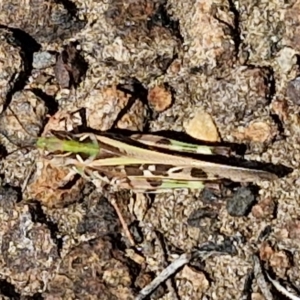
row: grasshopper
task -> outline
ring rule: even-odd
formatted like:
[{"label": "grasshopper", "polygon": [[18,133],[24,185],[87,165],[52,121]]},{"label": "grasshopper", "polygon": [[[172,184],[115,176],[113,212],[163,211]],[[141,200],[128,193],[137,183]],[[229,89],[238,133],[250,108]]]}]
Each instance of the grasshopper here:
[{"label": "grasshopper", "polygon": [[[70,168],[71,172],[67,175],[66,182],[75,174],[79,174],[84,178],[94,183],[96,187],[104,187],[109,191],[113,192],[125,189],[138,193],[164,193],[169,191],[186,189],[195,190],[204,189],[205,183],[216,182],[226,179],[237,182],[255,182],[263,180],[272,180],[278,178],[275,174],[256,168],[245,167],[233,164],[229,161],[231,154],[230,148],[221,146],[210,146],[198,143],[189,143],[154,134],[118,134],[110,132],[89,132],[77,134],[66,131],[46,131],[52,136],[44,135],[37,139],[36,145],[42,152],[42,157],[57,167]],[[135,243],[119,210],[116,199],[112,196],[110,200],[119,218],[125,233],[133,246]],[[218,160],[214,158],[223,158]]]},{"label": "grasshopper", "polygon": [[[37,147],[44,151],[46,159],[50,159],[55,166],[68,166],[75,172],[92,181],[102,181],[113,187],[114,190],[127,189],[137,192],[150,193],[161,193],[177,189],[202,189],[205,182],[213,182],[227,179],[237,182],[255,182],[263,180],[273,180],[277,178],[275,174],[262,170],[228,164],[226,156],[230,154],[229,149],[225,147],[201,145],[183,142],[153,134],[139,134],[125,135],[105,132],[97,133],[87,133],[75,134],[64,132],[54,132],[54,137],[40,137],[37,141]],[[216,162],[214,158],[219,156],[224,159]]]}]

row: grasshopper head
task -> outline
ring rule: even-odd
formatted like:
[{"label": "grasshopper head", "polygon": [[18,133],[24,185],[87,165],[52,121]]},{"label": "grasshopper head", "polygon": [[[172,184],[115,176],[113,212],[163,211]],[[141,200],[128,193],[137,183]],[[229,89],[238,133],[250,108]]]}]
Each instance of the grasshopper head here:
[{"label": "grasshopper head", "polygon": [[41,137],[37,139],[36,146],[40,149],[50,152],[52,152],[61,151],[63,147],[62,146],[62,141],[56,137]]},{"label": "grasshopper head", "polygon": [[87,142],[77,140],[73,139],[63,139],[59,137],[55,137],[41,137],[38,139],[36,144],[37,148],[44,150],[48,154],[58,154],[62,155],[67,154],[79,154],[89,156],[94,156],[98,154],[99,148],[98,144],[89,141]]}]

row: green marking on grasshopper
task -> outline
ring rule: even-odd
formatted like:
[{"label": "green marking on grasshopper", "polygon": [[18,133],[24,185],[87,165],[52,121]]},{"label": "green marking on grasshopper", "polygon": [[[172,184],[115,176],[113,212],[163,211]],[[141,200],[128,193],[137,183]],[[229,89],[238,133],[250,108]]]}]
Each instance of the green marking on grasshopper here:
[{"label": "green marking on grasshopper", "polygon": [[201,190],[206,186],[201,180],[184,180],[169,178],[158,177],[154,178],[150,177],[151,178],[147,178],[140,176],[128,176],[129,182],[123,182],[120,184],[122,188],[128,189],[132,189],[133,191],[154,194],[164,193],[169,191],[182,189]]},{"label": "green marking on grasshopper", "polygon": [[48,151],[53,152],[58,151],[62,152],[79,153],[86,154],[90,156],[95,156],[97,155],[99,151],[99,147],[96,143],[86,142],[82,142],[71,140],[62,140],[56,137],[39,137],[36,144],[38,148]]},{"label": "green marking on grasshopper", "polygon": [[203,145],[201,146],[194,144],[182,142],[171,139],[168,140],[171,142],[170,148],[173,150],[183,152],[185,151],[188,152],[203,154],[213,154],[213,150],[212,152],[213,147],[205,146]]},{"label": "green marking on grasshopper", "polygon": [[202,145],[194,143],[189,143],[176,140],[156,135],[146,134],[134,134],[130,137],[139,142],[147,145],[169,150],[172,151],[191,153],[196,153],[200,154],[209,155],[217,154],[226,156],[230,154],[230,148],[222,146],[216,146]]},{"label": "green marking on grasshopper", "polygon": [[160,187],[159,185],[159,189],[163,190],[166,189],[185,189],[183,188],[192,189],[203,189],[204,187],[204,185],[202,181],[184,180],[182,180],[165,178],[162,181],[162,183]]}]

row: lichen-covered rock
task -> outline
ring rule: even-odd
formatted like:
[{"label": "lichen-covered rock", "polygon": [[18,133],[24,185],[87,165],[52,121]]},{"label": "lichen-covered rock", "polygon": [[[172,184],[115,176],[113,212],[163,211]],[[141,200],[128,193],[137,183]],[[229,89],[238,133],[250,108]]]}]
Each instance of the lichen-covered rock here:
[{"label": "lichen-covered rock", "polygon": [[5,174],[3,182],[15,186],[23,186],[26,182],[34,168],[34,162],[37,153],[34,151],[30,151],[43,127],[43,123],[46,116],[47,110],[45,103],[32,92],[29,90],[25,90],[14,93],[9,106],[0,116],[0,135],[1,143],[6,147],[8,152],[12,152],[9,155],[0,161],[2,175]]},{"label": "lichen-covered rock", "polygon": [[[144,83],[148,83],[152,80],[163,74],[175,56],[181,43],[178,32],[178,26],[176,22],[170,19],[165,9],[166,0],[157,0],[155,1],[143,0],[134,1],[129,3],[121,0],[109,2],[105,7],[99,6],[98,10],[98,14],[95,18],[94,28],[99,28],[99,30],[105,37],[102,44],[93,44],[88,42],[89,36],[83,35],[80,39],[84,49],[89,52],[92,51],[94,64],[93,69],[94,74],[105,77],[103,72],[108,75],[114,70],[119,70],[123,77],[134,77]],[[101,7],[104,11],[99,11]]]},{"label": "lichen-covered rock", "polygon": [[287,30],[285,31],[284,40],[285,43],[299,53],[300,51],[300,41],[299,37],[300,31],[300,19],[299,15],[300,11],[300,1],[298,0],[294,0],[296,1],[290,1],[292,2],[283,13],[284,13],[284,26],[285,24]]},{"label": "lichen-covered rock", "polygon": [[74,14],[74,11],[68,10],[61,2],[52,0],[48,1],[44,0],[23,0],[21,1],[17,0],[3,1],[0,6],[0,16],[1,24],[10,27],[19,28],[36,39],[38,43],[48,42],[52,42],[65,39],[72,36],[75,33],[84,27],[84,22],[79,20]]},{"label": "lichen-covered rock", "polygon": [[58,253],[57,246],[52,238],[50,230],[43,224],[34,222],[29,206],[23,206],[15,207],[13,216],[9,215],[0,209],[1,218],[0,225],[1,236],[0,249],[1,249],[0,260],[1,269],[0,273],[2,278],[10,278],[10,281],[18,291],[22,291],[22,295],[31,295],[45,288],[48,282],[53,275],[54,270],[57,268],[58,258]]},{"label": "lichen-covered rock", "polygon": [[100,90],[96,89],[92,90],[87,96],[87,98],[81,100],[81,107],[85,108],[86,110],[87,125],[93,129],[105,131],[110,129],[114,126],[121,129],[126,129],[136,131],[142,131],[146,122],[147,109],[142,100],[129,93],[127,93],[119,89],[115,86],[111,86]]},{"label": "lichen-covered rock", "polygon": [[120,224],[116,213],[113,207],[109,202],[108,199],[104,198],[100,193],[94,190],[84,197],[84,203],[82,207],[85,212],[82,219],[78,224],[76,229],[77,233],[90,239],[95,237],[107,235],[108,234],[112,236],[117,235],[120,231]]},{"label": "lichen-covered rock", "polygon": [[37,163],[37,171],[35,175],[34,181],[28,185],[27,190],[29,198],[36,200],[42,203],[42,205],[46,206],[50,208],[64,207],[81,199],[81,192],[84,186],[84,180],[78,176],[74,175],[71,177],[68,176],[70,172],[69,168],[63,167],[58,168],[53,166],[46,160],[41,158]]},{"label": "lichen-covered rock", "polygon": [[[26,66],[26,62],[23,61],[24,55],[22,50],[12,32],[9,30],[1,28],[0,31],[0,72],[0,113],[3,111],[4,107],[7,103],[9,93],[15,88],[15,84],[21,79],[24,74]],[[1,7],[0,9],[0,15],[1,13]]]},{"label": "lichen-covered rock", "polygon": [[35,141],[43,126],[43,122],[46,116],[47,112],[47,108],[45,102],[43,101],[32,92],[29,90],[23,90],[25,91],[15,92],[13,96],[9,106],[2,114],[0,117],[0,133],[6,137],[13,143],[20,146],[26,146],[30,145]]},{"label": "lichen-covered rock", "polygon": [[235,29],[234,16],[230,10],[229,3],[225,4],[224,1],[200,1],[190,1],[179,3],[176,1],[171,1],[171,11],[174,11],[175,16],[180,19],[180,28],[187,50],[183,54],[184,63],[190,68],[211,76],[221,72],[227,72],[233,65],[235,61],[236,49],[234,37],[233,33]]},{"label": "lichen-covered rock", "polygon": [[115,248],[112,240],[108,237],[102,237],[76,247],[64,257],[60,266],[57,274],[49,284],[45,296],[54,296],[58,299],[64,299],[68,296],[72,298],[92,297],[110,300],[112,299],[125,300],[135,299],[131,286],[134,281],[132,273],[135,267],[135,263],[126,258],[123,252]]},{"label": "lichen-covered rock", "polygon": [[248,0],[242,0],[237,8],[240,17],[239,21],[241,42],[240,58],[242,63],[247,64],[251,64],[264,66],[268,65],[268,61],[272,59],[282,47],[282,41],[285,31],[285,21],[283,20],[284,8],[288,6],[288,5],[281,1],[260,1],[258,4]]}]

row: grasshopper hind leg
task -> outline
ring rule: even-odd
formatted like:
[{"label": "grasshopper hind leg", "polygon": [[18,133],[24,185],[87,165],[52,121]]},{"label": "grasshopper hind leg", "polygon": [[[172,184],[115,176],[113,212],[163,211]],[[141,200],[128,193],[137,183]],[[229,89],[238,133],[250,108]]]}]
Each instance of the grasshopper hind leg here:
[{"label": "grasshopper hind leg", "polygon": [[132,246],[136,246],[135,242],[130,231],[128,226],[121,212],[117,203],[117,199],[115,195],[114,197],[114,194],[110,194],[110,195],[108,198],[108,199],[110,203],[114,208],[116,213],[123,228],[125,234]]},{"label": "grasshopper hind leg", "polygon": [[74,170],[73,171],[79,174],[85,179],[89,181],[93,182],[97,189],[104,189],[105,191],[105,184],[107,188],[107,190],[106,197],[115,210],[116,213],[123,228],[125,234],[132,246],[135,246],[135,242],[131,234],[127,224],[117,204],[117,199],[115,195],[113,194],[118,190],[116,187],[117,181],[115,184],[105,176],[101,176],[99,172],[91,172],[90,174],[86,174],[85,170],[82,168],[74,168]]}]

